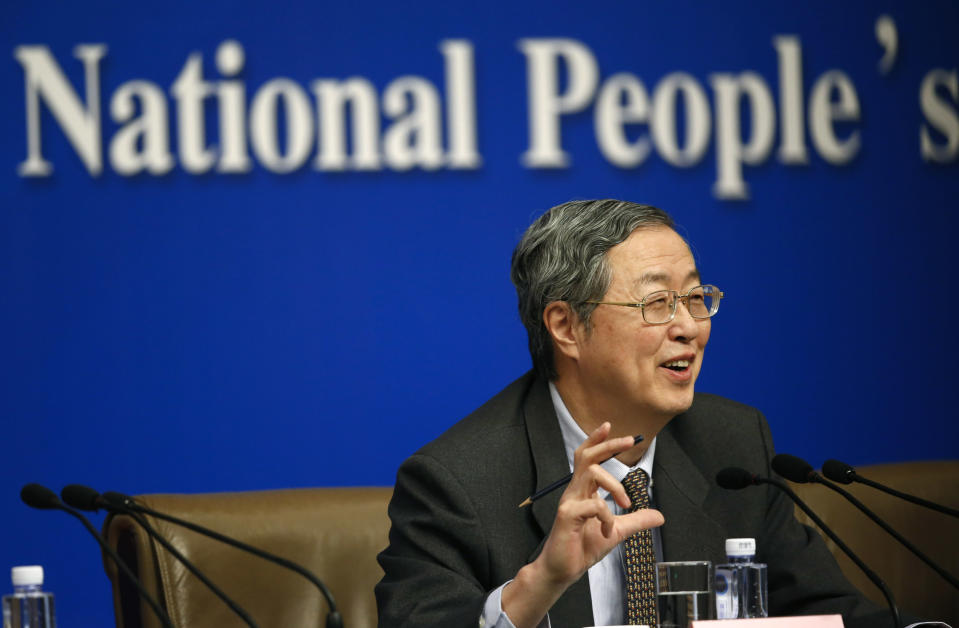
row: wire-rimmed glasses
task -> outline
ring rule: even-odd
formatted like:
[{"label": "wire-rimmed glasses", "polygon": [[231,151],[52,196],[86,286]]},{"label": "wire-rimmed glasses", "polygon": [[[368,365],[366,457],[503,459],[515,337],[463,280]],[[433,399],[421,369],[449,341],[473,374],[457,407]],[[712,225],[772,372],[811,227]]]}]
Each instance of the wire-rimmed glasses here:
[{"label": "wire-rimmed glasses", "polygon": [[680,294],[674,290],[661,290],[653,292],[647,295],[639,302],[585,301],[597,305],[612,305],[636,308],[640,308],[645,322],[652,325],[666,324],[674,319],[677,308],[677,302],[682,301],[693,318],[702,319],[710,318],[718,312],[720,301],[725,295],[716,285],[705,284],[693,287],[686,294]]}]

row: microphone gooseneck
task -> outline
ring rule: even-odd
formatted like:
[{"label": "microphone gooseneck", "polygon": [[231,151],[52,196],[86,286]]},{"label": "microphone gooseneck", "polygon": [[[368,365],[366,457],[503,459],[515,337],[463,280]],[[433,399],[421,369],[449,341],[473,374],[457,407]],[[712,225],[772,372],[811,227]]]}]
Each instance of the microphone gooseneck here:
[{"label": "microphone gooseneck", "polygon": [[343,628],[342,616],[337,609],[333,595],[324,583],[311,572],[300,565],[291,561],[199,525],[174,516],[159,512],[142,504],[131,497],[115,492],[104,492],[100,497],[103,501],[116,507],[123,507],[130,510],[134,510],[181,526],[247,552],[296,572],[314,584],[325,598],[330,610],[327,616],[326,628]]},{"label": "microphone gooseneck", "polygon": [[[798,496],[789,486],[780,481],[759,476],[740,468],[731,467],[721,470],[717,475],[717,482],[721,487],[734,489],[743,488],[750,485],[767,484],[774,486],[785,493],[862,571],[882,592],[890,607],[894,628],[901,628],[901,621],[899,611],[892,594],[885,582],[856,555]],[[720,482],[721,476],[723,481],[728,481],[730,477],[750,478],[750,482],[742,486],[724,486]]]},{"label": "microphone gooseneck", "polygon": [[167,628],[174,628],[169,617],[154,598],[147,592],[140,581],[115,550],[106,542],[87,518],[79,512],[63,504],[53,491],[39,484],[32,483],[24,486],[21,491],[21,499],[26,505],[39,509],[52,509],[61,510],[80,520],[84,527],[95,539],[102,549],[118,567],[125,576],[133,583],[141,598],[147,602],[161,622]]},{"label": "microphone gooseneck", "polygon": [[823,474],[831,480],[845,484],[856,482],[862,483],[920,506],[948,515],[959,518],[959,510],[902,492],[859,475],[852,466],[838,460],[830,459],[823,464]]},{"label": "microphone gooseneck", "polygon": [[844,489],[824,478],[818,473],[805,460],[786,454],[780,454],[772,459],[772,467],[780,475],[792,481],[799,482],[813,482],[821,484],[841,495],[874,522],[917,557],[924,562],[951,585],[959,590],[959,580],[936,563],[922,552],[864,504],[856,497]]}]

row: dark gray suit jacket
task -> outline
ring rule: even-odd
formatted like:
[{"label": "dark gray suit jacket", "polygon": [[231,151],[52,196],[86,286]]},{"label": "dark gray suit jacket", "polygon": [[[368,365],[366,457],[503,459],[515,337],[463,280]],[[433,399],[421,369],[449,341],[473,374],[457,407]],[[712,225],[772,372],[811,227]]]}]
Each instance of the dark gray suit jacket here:
[{"label": "dark gray suit jacket", "polygon": [[[455,628],[476,626],[487,594],[511,578],[536,556],[552,525],[562,491],[557,491],[521,510],[516,506],[534,491],[569,473],[563,440],[546,382],[529,372],[401,465],[389,511],[392,522],[389,547],[378,556],[386,575],[376,588],[380,626],[393,628],[402,626]],[[697,394],[690,410],[674,418],[658,436],[653,475],[653,498],[667,520],[661,531],[664,559],[725,561],[724,540],[728,537],[756,537],[759,561],[769,563],[770,615],[842,613],[845,619],[875,611],[844,578],[817,533],[796,522],[791,502],[766,484],[739,491],[721,490],[714,481],[717,470],[734,465],[768,477],[773,448],[767,423],[757,410],[713,395]],[[588,578],[584,576],[564,593],[548,614],[554,628],[593,626]]]}]

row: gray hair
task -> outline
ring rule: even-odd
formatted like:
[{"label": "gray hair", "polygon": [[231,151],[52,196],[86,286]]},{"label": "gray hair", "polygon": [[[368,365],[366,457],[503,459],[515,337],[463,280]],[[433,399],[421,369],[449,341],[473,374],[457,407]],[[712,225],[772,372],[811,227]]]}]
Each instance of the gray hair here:
[{"label": "gray hair", "polygon": [[527,330],[533,365],[540,375],[552,380],[557,377],[554,360],[552,338],[543,321],[543,313],[548,303],[565,300],[589,331],[591,314],[596,306],[585,301],[601,299],[609,287],[612,275],[605,256],[608,250],[627,239],[638,228],[662,226],[674,229],[674,222],[668,214],[656,207],[617,200],[569,201],[552,208],[539,217],[527,230],[512,255],[511,279],[517,290],[520,318]]}]

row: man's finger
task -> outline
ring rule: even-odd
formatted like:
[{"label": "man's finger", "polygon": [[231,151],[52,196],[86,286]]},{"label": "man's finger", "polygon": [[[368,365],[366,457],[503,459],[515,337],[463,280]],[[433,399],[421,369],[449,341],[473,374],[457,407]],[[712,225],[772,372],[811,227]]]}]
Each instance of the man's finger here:
[{"label": "man's finger", "polygon": [[611,428],[611,423],[607,421],[604,422],[590,433],[585,441],[580,447],[584,448],[600,442],[604,441],[608,435]]},{"label": "man's finger", "polygon": [[597,463],[589,468],[589,478],[594,484],[595,488],[601,488],[606,490],[613,498],[616,503],[623,509],[628,509],[633,503],[627,494],[623,484]]},{"label": "man's finger", "polygon": [[602,501],[604,508],[598,509],[597,516],[601,524],[601,532],[604,538],[609,538],[615,524],[615,518],[611,511],[609,510],[604,501],[597,496],[595,499]]},{"label": "man's finger", "polygon": [[574,452],[574,467],[578,464],[584,453],[589,448],[605,441],[608,436],[612,425],[608,422],[604,422],[589,434],[587,438]]},{"label": "man's finger", "polygon": [[641,509],[634,512],[617,516],[617,523],[624,534],[624,538],[643,530],[658,527],[665,523],[665,519],[660,511],[653,509]]},{"label": "man's finger", "polygon": [[[566,494],[579,499],[586,499],[595,494],[598,488],[602,488],[611,493],[618,489],[625,498],[625,490],[620,483],[607,471],[598,464],[593,464],[576,471]],[[626,498],[628,507],[628,496]]]},{"label": "man's finger", "polygon": [[635,445],[634,437],[628,436],[590,443],[588,439],[577,450],[574,457],[574,465],[589,464],[605,461],[612,457],[629,449]]},{"label": "man's finger", "polygon": [[557,511],[557,520],[576,521],[581,525],[590,519],[596,517],[601,519],[605,516],[612,516],[604,500],[596,497],[590,499],[574,500],[569,500],[561,503]]}]

